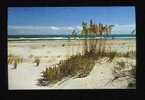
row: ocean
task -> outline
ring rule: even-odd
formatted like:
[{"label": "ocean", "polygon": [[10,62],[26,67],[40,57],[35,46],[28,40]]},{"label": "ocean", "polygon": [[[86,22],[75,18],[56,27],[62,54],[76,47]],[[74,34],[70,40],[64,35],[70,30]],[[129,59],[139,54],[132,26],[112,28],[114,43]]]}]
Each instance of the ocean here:
[{"label": "ocean", "polygon": [[111,34],[113,35],[105,36],[107,35],[101,36],[88,36],[78,35],[74,37],[69,38],[71,37],[68,35],[8,35],[8,41],[25,41],[29,40],[29,41],[44,40],[75,40],[90,39],[103,39],[101,38],[105,39],[109,39],[113,40],[111,39],[119,40],[117,39],[121,40],[136,39],[136,36],[135,35],[121,34]]}]

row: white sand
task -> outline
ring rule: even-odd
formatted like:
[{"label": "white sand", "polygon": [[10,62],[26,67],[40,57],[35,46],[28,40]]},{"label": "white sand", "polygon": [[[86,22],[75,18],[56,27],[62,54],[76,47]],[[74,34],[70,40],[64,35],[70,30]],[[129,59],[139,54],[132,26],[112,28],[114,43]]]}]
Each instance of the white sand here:
[{"label": "white sand", "polygon": [[[14,65],[8,65],[8,75],[9,89],[97,89],[120,88],[122,89],[127,87],[129,81],[126,79],[117,80],[112,83],[107,84],[107,82],[108,82],[114,78],[113,73],[112,75],[112,70],[114,67],[114,63],[118,58],[114,59],[114,62],[109,63],[105,63],[105,59],[100,59],[103,61],[98,61],[102,63],[96,63],[95,67],[93,69],[87,77],[83,78],[69,78],[62,83],[60,82],[57,83],[52,86],[45,86],[41,87],[36,85],[37,81],[41,76],[40,76],[42,71],[47,67],[52,67],[53,64],[57,64],[60,60],[65,59],[70,55],[75,54],[80,52],[82,48],[80,47],[78,42],[72,42],[68,43],[65,41],[66,42],[62,42],[56,41],[55,43],[53,42],[44,41],[42,42],[39,41],[34,43],[30,42],[9,42],[8,53],[9,54],[17,55],[23,58],[24,58],[24,62],[22,64],[18,64],[18,65],[17,69],[12,69]],[[40,65],[37,67],[32,63],[35,57],[39,57],[40,59]],[[122,49],[123,47],[124,44],[119,46],[118,50]],[[62,44],[66,44],[63,48]],[[133,50],[134,48],[135,50],[135,44],[134,46]],[[126,46],[124,46],[124,47],[128,47]],[[135,62],[135,60],[132,61]]]}]

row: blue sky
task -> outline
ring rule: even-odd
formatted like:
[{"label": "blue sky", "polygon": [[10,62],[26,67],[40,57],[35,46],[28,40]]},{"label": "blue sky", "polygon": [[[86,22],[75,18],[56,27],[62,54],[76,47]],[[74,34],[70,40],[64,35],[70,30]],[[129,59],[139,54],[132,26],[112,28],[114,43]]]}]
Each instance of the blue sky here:
[{"label": "blue sky", "polygon": [[113,7],[9,7],[8,10],[8,34],[12,35],[13,34],[21,35],[26,34],[26,35],[39,34],[49,34],[47,35],[54,34],[52,35],[61,34],[68,34],[74,29],[78,31],[82,30],[81,25],[82,21],[89,22],[90,18],[91,19],[97,24],[100,23],[107,24],[111,24],[115,25],[115,26],[112,31],[112,33],[119,34],[129,34],[135,27],[135,8],[133,7],[119,7],[115,6]]}]

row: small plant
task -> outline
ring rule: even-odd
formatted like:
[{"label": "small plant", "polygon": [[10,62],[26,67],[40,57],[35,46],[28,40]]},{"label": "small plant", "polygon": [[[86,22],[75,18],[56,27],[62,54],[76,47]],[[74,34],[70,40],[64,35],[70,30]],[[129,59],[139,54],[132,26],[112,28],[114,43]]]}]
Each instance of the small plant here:
[{"label": "small plant", "polygon": [[66,46],[64,45],[66,44],[62,44],[62,47]]},{"label": "small plant", "polygon": [[40,59],[39,58],[35,58],[34,63],[36,63],[36,66],[39,66],[40,62]]},{"label": "small plant", "polygon": [[131,82],[128,84],[128,88],[132,88],[136,87],[136,82]]},{"label": "small plant", "polygon": [[125,66],[125,62],[123,61],[119,62],[116,63],[120,66],[118,67],[124,68]]},{"label": "small plant", "polygon": [[112,73],[114,76],[114,78],[110,81],[109,82],[109,83],[114,81],[115,80],[119,79],[120,78],[126,77],[131,81],[127,81],[130,82],[128,84],[128,88],[134,88],[136,85],[136,80],[135,82],[136,78],[136,66],[135,66],[131,64],[129,65],[132,66],[132,69],[126,70],[123,69],[127,67],[128,67],[125,63],[127,62],[120,61],[122,62],[117,62],[117,65],[119,66],[115,66]]},{"label": "small plant", "polygon": [[130,52],[128,52],[124,54],[124,57],[130,57]]},{"label": "small plant", "polygon": [[23,58],[21,58],[21,57],[10,54],[8,56],[8,64],[13,64],[14,68],[12,69],[16,69],[18,64],[23,62]]},{"label": "small plant", "polygon": [[51,67],[47,68],[42,72],[42,76],[41,76],[42,78],[38,80],[38,85],[43,85],[41,86],[47,85],[53,83],[55,83],[61,80],[65,77],[72,77],[77,75],[77,78],[86,77],[90,72],[95,64],[95,59],[93,59],[89,56],[87,55],[83,55],[83,56],[79,54],[78,55],[72,56],[68,59],[66,60],[61,60],[58,65],[58,67]]},{"label": "small plant", "polygon": [[116,57],[117,53],[118,52],[113,51],[111,52],[105,52],[107,53],[104,52],[103,56],[106,57],[110,58],[109,59],[109,62],[113,62],[111,61]]}]

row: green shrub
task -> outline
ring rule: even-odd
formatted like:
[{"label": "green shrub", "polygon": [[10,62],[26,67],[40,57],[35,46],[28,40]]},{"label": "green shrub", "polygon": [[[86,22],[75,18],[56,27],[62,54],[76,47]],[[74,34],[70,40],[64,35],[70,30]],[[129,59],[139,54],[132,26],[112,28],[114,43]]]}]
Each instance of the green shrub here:
[{"label": "green shrub", "polygon": [[79,78],[87,76],[92,69],[95,64],[95,59],[92,59],[91,57],[84,55],[85,56],[79,55],[74,55],[76,56],[71,56],[69,59],[60,61],[60,64],[59,62],[58,67],[53,67],[47,68],[42,72],[42,76],[41,76],[42,78],[38,80],[38,85],[47,85],[53,83],[55,83],[61,80],[65,77],[69,76],[72,77],[76,75],[78,76],[76,77],[80,77]]},{"label": "green shrub", "polygon": [[135,83],[132,82],[128,84],[128,88],[132,88],[136,87],[136,83],[134,82]]}]

